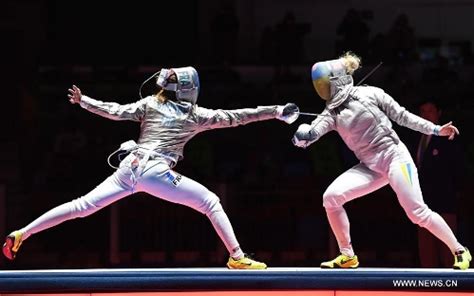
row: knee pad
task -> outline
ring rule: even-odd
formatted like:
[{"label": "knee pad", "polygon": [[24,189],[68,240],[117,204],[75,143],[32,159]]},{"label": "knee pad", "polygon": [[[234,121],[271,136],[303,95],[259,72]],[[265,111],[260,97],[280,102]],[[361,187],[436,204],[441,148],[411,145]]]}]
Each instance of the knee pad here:
[{"label": "knee pad", "polygon": [[323,206],[327,209],[342,207],[345,203],[345,198],[343,194],[338,194],[337,192],[333,191],[326,191],[323,195]]},{"label": "knee pad", "polygon": [[74,218],[80,218],[85,217],[99,210],[100,208],[89,202],[86,199],[82,198],[78,198],[70,202],[71,206],[71,217]]},{"label": "knee pad", "polygon": [[431,209],[427,208],[429,207],[425,205],[422,206],[414,209],[410,211],[407,211],[407,215],[408,217],[413,223],[418,225],[422,227],[425,227],[429,225],[431,221],[431,215],[433,215],[434,214]]},{"label": "knee pad", "polygon": [[215,194],[209,191],[209,192],[205,200],[198,210],[202,213],[208,215],[214,212],[223,210],[220,200]]}]

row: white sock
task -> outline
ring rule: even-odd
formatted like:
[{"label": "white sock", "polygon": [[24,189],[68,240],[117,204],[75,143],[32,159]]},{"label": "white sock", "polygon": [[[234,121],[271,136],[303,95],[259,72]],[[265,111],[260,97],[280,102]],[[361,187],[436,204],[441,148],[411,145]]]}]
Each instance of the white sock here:
[{"label": "white sock", "polygon": [[346,212],[343,207],[337,207],[333,208],[326,208],[326,211],[329,223],[338,243],[339,249],[342,254],[350,257],[354,256],[354,252],[352,247],[350,235],[350,225],[348,217]]},{"label": "white sock", "polygon": [[211,212],[208,216],[214,228],[224,244],[229,253],[232,258],[237,259],[241,259],[244,255],[244,254],[240,247],[234,232],[231,224],[226,213],[222,210],[216,210],[218,211]]},{"label": "white sock", "polygon": [[464,251],[465,249],[457,240],[454,234],[451,229],[442,217],[436,212],[432,212],[430,222],[424,227],[429,231],[435,236],[447,245],[453,254],[460,251]]},{"label": "white sock", "polygon": [[23,240],[25,240],[33,234],[37,233],[44,230],[55,226],[63,222],[72,218],[72,213],[74,209],[72,202],[69,202],[58,206],[48,211],[20,230],[23,234]]}]

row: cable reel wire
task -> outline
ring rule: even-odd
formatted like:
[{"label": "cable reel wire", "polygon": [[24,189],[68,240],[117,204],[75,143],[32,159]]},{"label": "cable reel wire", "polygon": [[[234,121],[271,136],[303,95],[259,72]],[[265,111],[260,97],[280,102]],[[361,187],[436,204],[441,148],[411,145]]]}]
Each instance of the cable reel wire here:
[{"label": "cable reel wire", "polygon": [[150,80],[159,75],[161,71],[161,68],[160,70],[151,75],[151,76],[144,81],[142,83],[140,86],[139,91],[139,95],[140,99],[143,99],[142,93],[142,89],[145,84]]},{"label": "cable reel wire", "polygon": [[119,166],[112,165],[111,158],[118,153],[118,159],[120,163],[124,158],[123,156],[131,152],[129,151],[123,151],[122,148],[120,148],[110,154],[107,159],[107,162],[110,167],[114,169],[119,169]]}]

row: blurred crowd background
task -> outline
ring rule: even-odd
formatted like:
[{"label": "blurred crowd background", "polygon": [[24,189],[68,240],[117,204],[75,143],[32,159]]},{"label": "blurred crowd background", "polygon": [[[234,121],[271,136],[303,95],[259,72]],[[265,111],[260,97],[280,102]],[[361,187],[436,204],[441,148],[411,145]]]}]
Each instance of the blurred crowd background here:
[{"label": "blurred crowd background", "polygon": [[[0,118],[0,236],[21,227],[52,207],[87,193],[113,172],[105,158],[124,141],[138,138],[139,125],[132,122],[114,122],[92,114],[68,102],[67,89],[74,83],[87,95],[97,99],[125,104],[137,101],[139,85],[159,68],[192,65],[199,71],[202,86],[198,104],[210,108],[232,109],[295,102],[304,112],[320,112],[325,105],[313,89],[310,76],[311,65],[317,61],[335,58],[349,50],[361,56],[363,67],[353,75],[356,82],[381,62],[382,66],[363,83],[382,88],[410,111],[417,113],[420,102],[435,100],[443,109],[441,122],[453,121],[462,133],[456,140],[462,161],[436,168],[437,175],[457,176],[455,190],[440,203],[454,209],[458,225],[456,232],[462,243],[474,249],[474,183],[474,147],[472,122],[474,107],[474,60],[472,51],[474,2],[457,0],[319,1],[292,0],[112,1],[5,0],[0,5],[1,68],[0,75],[2,114]],[[293,146],[290,140],[298,125],[314,118],[301,116],[292,126],[276,121],[266,121],[232,129],[209,131],[197,136],[185,147],[185,158],[174,169],[205,185],[220,196],[244,250],[273,266],[317,266],[338,251],[330,231],[322,204],[322,194],[332,180],[357,162],[336,133],[330,133],[305,150]],[[40,268],[223,266],[228,256],[206,217],[188,208],[172,204],[142,193],[137,193],[85,219],[70,221],[28,239],[14,263],[0,258],[0,267],[7,269]],[[363,266],[419,267],[417,228],[408,219],[388,186],[346,205],[351,222],[355,249]],[[418,134],[394,125],[402,140],[415,147]],[[145,95],[156,90],[151,82],[142,89]],[[430,206],[430,196],[424,196]]]}]

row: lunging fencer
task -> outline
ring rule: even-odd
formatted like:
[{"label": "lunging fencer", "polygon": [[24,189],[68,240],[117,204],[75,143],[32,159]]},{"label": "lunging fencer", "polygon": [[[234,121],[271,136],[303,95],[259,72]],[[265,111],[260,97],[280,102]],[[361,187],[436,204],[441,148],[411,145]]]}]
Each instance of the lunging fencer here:
[{"label": "lunging fencer", "polygon": [[231,269],[265,269],[267,264],[253,260],[243,252],[235,235],[231,224],[217,196],[201,184],[174,171],[173,168],[182,157],[185,144],[198,133],[212,129],[233,127],[263,120],[279,119],[291,124],[299,115],[297,106],[291,103],[281,106],[261,106],[254,108],[231,110],[213,110],[200,107],[196,104],[200,88],[198,72],[192,67],[161,69],[156,81],[159,91],[154,95],[148,96],[134,103],[124,105],[96,100],[82,94],[80,89],[74,85],[69,90],[68,96],[71,103],[76,104],[91,112],[112,120],[129,120],[139,122],[141,128],[137,144],[132,140],[122,144],[119,150],[129,152],[114,173],[89,193],[81,197],[53,208],[26,226],[8,235],[3,246],[3,254],[12,261],[16,256],[22,243],[32,235],[74,218],[85,217],[135,192],[145,192],[165,200],[190,207],[207,216],[230,254],[227,265]]},{"label": "lunging fencer", "polygon": [[411,113],[401,106],[388,94],[382,89],[370,86],[354,86],[352,74],[360,66],[360,58],[349,52],[338,59],[318,62],[313,65],[311,70],[313,85],[319,96],[326,101],[326,106],[322,113],[310,124],[301,124],[292,139],[294,145],[305,148],[330,131],[337,131],[347,146],[353,151],[360,162],[334,180],[323,194],[323,202],[329,223],[338,243],[340,254],[334,259],[321,264],[321,268],[358,268],[359,261],[353,249],[350,233],[350,223],[344,207],[345,203],[370,193],[388,184],[392,187],[396,194],[399,202],[410,220],[414,223],[425,228],[446,245],[454,256],[453,269],[468,269],[472,258],[468,249],[460,244],[450,228],[440,215],[429,208],[424,202],[419,183],[417,169],[407,148],[392,128],[391,120],[400,125],[428,135],[447,136],[451,140],[459,133],[458,129],[450,122],[440,126]]}]

